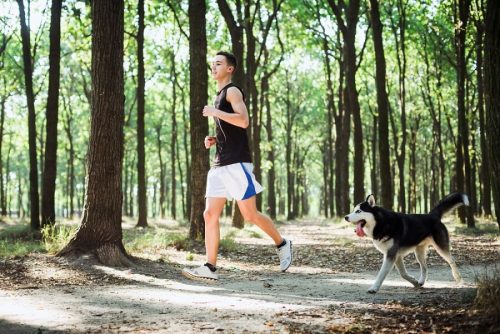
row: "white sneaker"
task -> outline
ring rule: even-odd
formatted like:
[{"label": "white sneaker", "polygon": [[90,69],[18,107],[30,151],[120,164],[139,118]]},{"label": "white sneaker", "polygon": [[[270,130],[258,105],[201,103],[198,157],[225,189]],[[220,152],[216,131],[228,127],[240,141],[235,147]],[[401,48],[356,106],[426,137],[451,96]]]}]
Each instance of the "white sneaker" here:
[{"label": "white sneaker", "polygon": [[203,281],[208,282],[216,282],[218,279],[218,275],[216,272],[212,272],[207,266],[203,265],[198,267],[190,269],[191,268],[185,268],[182,270],[182,274],[187,278],[195,280]]},{"label": "white sneaker", "polygon": [[292,243],[289,239],[285,239],[285,245],[284,245],[278,249],[277,250],[278,255],[280,260],[280,269],[283,273],[284,272],[288,269],[292,262],[293,257],[292,250]]}]

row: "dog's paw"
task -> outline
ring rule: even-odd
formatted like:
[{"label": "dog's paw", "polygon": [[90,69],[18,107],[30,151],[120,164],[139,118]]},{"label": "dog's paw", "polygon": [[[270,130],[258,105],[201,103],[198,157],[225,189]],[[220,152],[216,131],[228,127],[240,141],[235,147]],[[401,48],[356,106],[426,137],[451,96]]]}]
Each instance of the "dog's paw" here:
[{"label": "dog's paw", "polygon": [[373,294],[377,293],[378,289],[374,287],[372,287],[366,291],[369,292],[367,293]]}]

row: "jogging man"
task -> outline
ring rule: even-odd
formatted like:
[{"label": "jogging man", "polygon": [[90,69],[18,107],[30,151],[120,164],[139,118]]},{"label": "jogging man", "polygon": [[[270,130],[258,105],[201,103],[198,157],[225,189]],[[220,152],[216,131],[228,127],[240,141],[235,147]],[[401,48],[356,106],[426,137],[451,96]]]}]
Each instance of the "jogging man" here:
[{"label": "jogging man", "polygon": [[238,63],[232,54],[223,51],[217,53],[212,63],[211,69],[213,78],[217,81],[217,88],[218,92],[215,101],[215,107],[205,106],[203,110],[203,117],[214,117],[216,125],[216,136],[205,136],[204,144],[207,149],[215,145],[216,151],[214,163],[207,176],[206,199],[206,207],[204,212],[205,228],[205,240],[207,263],[199,267],[191,269],[186,268],[182,270],[183,275],[191,279],[214,281],[218,280],[218,272],[216,266],[220,238],[219,219],[227,199],[235,199],[245,220],[256,225],[272,238],[276,245],[279,258],[281,271],[287,271],[292,261],[292,241],[283,238],[274,225],[271,219],[257,210],[256,203],[256,195],[264,189],[255,179],[246,130],[249,124],[249,118],[242,91],[230,81]]}]

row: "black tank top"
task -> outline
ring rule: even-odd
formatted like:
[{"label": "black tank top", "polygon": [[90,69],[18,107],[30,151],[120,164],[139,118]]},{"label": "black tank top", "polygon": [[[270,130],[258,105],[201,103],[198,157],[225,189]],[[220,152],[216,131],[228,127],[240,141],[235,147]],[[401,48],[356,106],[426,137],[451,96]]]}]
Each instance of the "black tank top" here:
[{"label": "black tank top", "polygon": [[[218,118],[214,118],[216,125],[216,139],[217,137],[216,152],[214,162],[214,166],[224,166],[236,163],[245,162],[252,162],[251,157],[246,129],[233,125]],[[235,113],[230,103],[226,100],[227,90],[231,87],[235,87],[241,91],[244,99],[244,94],[240,88],[231,83],[230,83],[223,88],[218,93],[214,103],[216,108],[228,113]]]}]

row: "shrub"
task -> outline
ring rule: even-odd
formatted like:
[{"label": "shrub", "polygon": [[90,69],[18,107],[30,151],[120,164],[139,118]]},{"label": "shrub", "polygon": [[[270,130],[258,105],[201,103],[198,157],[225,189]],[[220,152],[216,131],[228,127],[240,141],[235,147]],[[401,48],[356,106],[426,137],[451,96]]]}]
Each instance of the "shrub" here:
[{"label": "shrub", "polygon": [[76,227],[72,226],[58,225],[47,225],[41,229],[43,244],[47,252],[51,254],[55,254],[67,244],[75,232]]},{"label": "shrub", "polygon": [[485,271],[485,274],[480,275],[476,278],[477,288],[477,293],[475,301],[476,306],[480,309],[486,314],[493,317],[496,323],[500,322],[500,268],[496,266],[490,271]]}]

